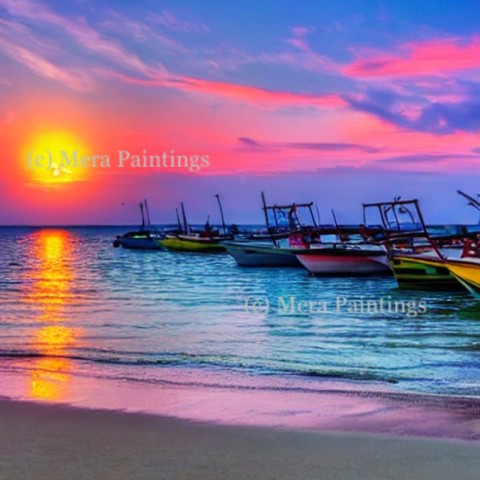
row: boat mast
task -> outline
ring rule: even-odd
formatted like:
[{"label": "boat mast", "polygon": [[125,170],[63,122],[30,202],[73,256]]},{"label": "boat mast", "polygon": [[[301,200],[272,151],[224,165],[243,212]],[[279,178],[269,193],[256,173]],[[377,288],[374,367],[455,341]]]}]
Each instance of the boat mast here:
[{"label": "boat mast", "polygon": [[144,211],[144,207],[142,202],[140,202],[139,205],[141,213],[142,221],[141,229],[144,230],[145,228],[145,222]]},{"label": "boat mast", "polygon": [[147,223],[148,226],[150,230],[151,227],[150,217],[149,213],[148,204],[146,199],[144,199],[144,204],[146,213]]},{"label": "boat mast", "polygon": [[267,206],[265,196],[265,194],[262,190],[261,195],[263,205],[263,209],[265,218],[265,222],[268,232],[270,229]]},{"label": "boat mast", "polygon": [[341,230],[337,221],[336,215],[334,210],[332,208],[331,211],[333,218],[335,227],[337,231],[337,234],[339,238],[341,243],[344,243],[342,236]]},{"label": "boat mast", "polygon": [[183,228],[180,220],[178,208],[174,209],[176,210],[177,226],[180,234],[181,233],[183,232]]},{"label": "boat mast", "polygon": [[226,226],[224,217],[223,210],[219,194],[215,194],[215,196],[217,199],[221,216],[222,224],[224,233],[226,233]]},{"label": "boat mast", "polygon": [[181,203],[181,207],[183,220],[185,231],[185,233],[189,234],[189,226],[187,220],[184,205],[182,201]]}]

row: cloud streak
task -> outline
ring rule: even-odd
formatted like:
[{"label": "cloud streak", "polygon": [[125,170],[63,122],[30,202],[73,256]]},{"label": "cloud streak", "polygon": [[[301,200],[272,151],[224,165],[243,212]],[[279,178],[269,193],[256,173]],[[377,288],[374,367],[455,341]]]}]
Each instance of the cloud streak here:
[{"label": "cloud streak", "polygon": [[425,75],[432,75],[449,72],[480,68],[480,37],[476,36],[468,43],[463,43],[456,39],[443,39],[414,43],[410,43],[400,46],[395,55],[384,52],[369,58],[361,58],[343,68],[344,75],[361,78],[380,77],[407,77]]}]

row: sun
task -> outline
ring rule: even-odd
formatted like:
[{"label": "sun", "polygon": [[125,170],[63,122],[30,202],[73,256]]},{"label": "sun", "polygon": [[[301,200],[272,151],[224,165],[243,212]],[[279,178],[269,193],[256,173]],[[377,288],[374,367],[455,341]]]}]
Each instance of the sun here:
[{"label": "sun", "polygon": [[38,134],[31,139],[23,148],[21,154],[21,160],[26,170],[28,176],[36,183],[49,184],[58,184],[76,182],[85,180],[88,175],[88,169],[82,163],[81,159],[88,154],[86,145],[77,138],[74,134],[64,131],[56,131]]}]

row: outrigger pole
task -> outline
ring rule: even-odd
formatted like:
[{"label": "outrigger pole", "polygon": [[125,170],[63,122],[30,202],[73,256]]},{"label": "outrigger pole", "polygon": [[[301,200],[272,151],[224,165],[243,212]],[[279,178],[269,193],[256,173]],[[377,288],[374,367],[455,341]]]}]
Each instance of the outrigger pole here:
[{"label": "outrigger pole", "polygon": [[469,195],[460,190],[457,190],[457,193],[461,195],[463,197],[469,201],[468,205],[472,206],[476,209],[480,211],[480,201]]}]

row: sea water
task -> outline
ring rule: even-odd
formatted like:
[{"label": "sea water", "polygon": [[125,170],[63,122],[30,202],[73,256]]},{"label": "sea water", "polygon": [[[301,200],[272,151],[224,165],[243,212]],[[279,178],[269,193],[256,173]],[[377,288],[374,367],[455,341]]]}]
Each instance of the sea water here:
[{"label": "sea water", "polygon": [[[261,389],[322,391],[326,385],[363,391],[384,391],[470,396],[480,395],[480,304],[466,293],[436,293],[399,290],[393,277],[363,278],[314,278],[301,268],[241,268],[227,254],[192,254],[161,251],[136,251],[112,248],[112,240],[126,229],[105,227],[47,228],[0,228],[0,394],[21,398],[71,401],[74,387],[78,396],[89,394],[78,385],[101,384],[106,397],[113,382],[138,388],[170,385],[180,388]],[[90,406],[100,402],[97,388],[96,399],[90,399]]]}]

